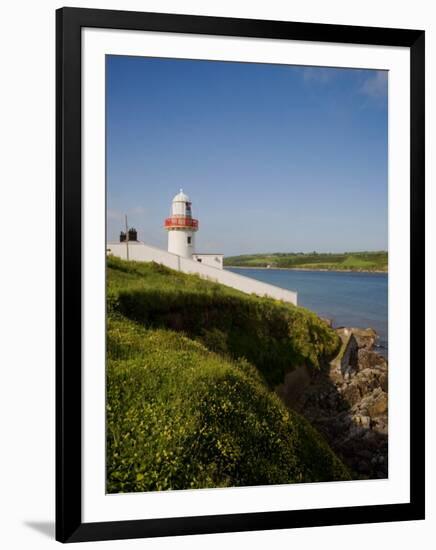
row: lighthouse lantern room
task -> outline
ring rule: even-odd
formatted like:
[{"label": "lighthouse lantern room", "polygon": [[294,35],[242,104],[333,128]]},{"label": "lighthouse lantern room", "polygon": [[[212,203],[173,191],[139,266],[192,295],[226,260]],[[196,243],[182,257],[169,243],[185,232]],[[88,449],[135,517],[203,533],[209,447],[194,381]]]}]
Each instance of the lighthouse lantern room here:
[{"label": "lighthouse lantern room", "polygon": [[165,228],[168,232],[168,252],[184,257],[192,259],[192,256],[195,252],[195,233],[198,229],[198,220],[192,218],[191,205],[189,197],[180,188],[180,192],[172,199],[171,216],[165,219]]}]

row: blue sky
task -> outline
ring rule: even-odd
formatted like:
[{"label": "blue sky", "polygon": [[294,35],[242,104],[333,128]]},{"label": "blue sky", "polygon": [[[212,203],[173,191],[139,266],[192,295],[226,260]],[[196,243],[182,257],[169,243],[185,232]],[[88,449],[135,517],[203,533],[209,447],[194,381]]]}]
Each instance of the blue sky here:
[{"label": "blue sky", "polygon": [[107,56],[107,147],[108,239],[116,241],[126,213],[139,232],[139,239],[166,249],[166,235],[162,222],[169,213],[171,200],[181,187],[191,197],[193,214],[200,222],[196,247],[199,252],[221,252],[227,255],[262,252],[387,250],[387,73],[379,71],[116,56]]}]

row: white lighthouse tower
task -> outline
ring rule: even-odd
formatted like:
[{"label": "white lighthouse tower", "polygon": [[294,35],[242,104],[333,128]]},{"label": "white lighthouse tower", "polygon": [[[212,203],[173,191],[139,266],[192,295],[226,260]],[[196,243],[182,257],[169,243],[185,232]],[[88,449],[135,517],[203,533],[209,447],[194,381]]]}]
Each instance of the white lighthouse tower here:
[{"label": "white lighthouse tower", "polygon": [[180,188],[180,192],[172,199],[171,216],[165,219],[165,228],[168,232],[168,252],[187,258],[191,259],[195,251],[195,233],[198,229],[198,220],[192,218],[191,205],[189,197]]}]

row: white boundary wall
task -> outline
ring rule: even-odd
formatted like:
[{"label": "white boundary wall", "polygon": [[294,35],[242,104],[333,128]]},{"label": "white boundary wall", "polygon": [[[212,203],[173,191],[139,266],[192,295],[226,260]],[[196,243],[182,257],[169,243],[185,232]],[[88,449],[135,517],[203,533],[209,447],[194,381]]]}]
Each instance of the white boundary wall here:
[{"label": "white boundary wall", "polygon": [[[184,273],[197,274],[204,278],[217,282],[249,294],[255,294],[259,296],[265,296],[291,303],[297,306],[297,293],[247,277],[226,270],[213,267],[166,251],[140,242],[129,242],[129,259],[136,261],[153,261],[157,263],[162,264],[170,268]],[[125,243],[107,243],[107,253],[119,257],[123,259],[127,259],[127,247]]]}]

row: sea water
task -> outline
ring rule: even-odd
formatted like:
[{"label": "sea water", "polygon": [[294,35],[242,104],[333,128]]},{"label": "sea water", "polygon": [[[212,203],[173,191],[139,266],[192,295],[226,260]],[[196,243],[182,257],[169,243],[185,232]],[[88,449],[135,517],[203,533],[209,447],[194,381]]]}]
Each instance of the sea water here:
[{"label": "sea water", "polygon": [[307,308],[332,321],[334,327],[342,326],[375,329],[379,337],[377,344],[381,353],[387,356],[388,342],[388,275],[384,273],[317,271],[301,270],[228,268],[236,273],[284,288],[298,292],[298,304]]}]

